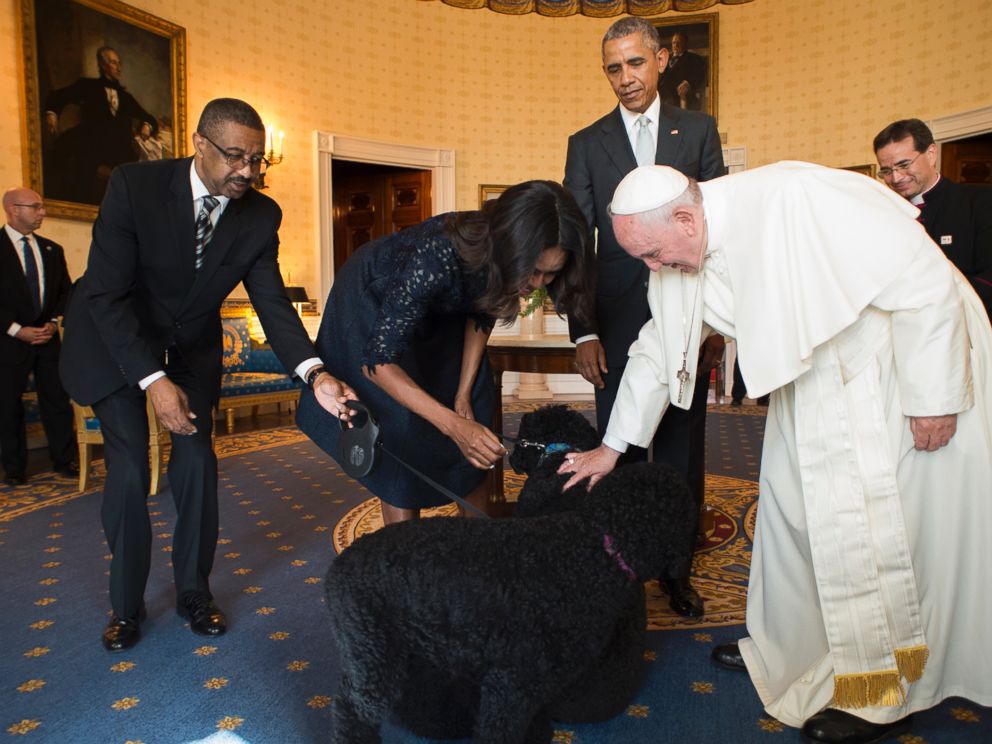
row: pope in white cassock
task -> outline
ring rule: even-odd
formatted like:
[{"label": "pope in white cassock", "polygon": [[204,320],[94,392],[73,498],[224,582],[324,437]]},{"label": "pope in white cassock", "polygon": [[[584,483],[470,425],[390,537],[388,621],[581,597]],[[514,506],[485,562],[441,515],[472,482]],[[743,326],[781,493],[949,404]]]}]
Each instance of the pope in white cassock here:
[{"label": "pope in white cassock", "polygon": [[610,209],[619,244],[653,271],[648,289],[652,317],[634,343],[602,446],[563,464],[561,472],[575,473],[567,485],[605,475],[628,444],[646,446],[669,405],[689,408],[700,341],[713,332],[735,338],[750,397],[771,394],[762,455],[759,504],[747,599],[747,638],[722,650],[722,662],[745,666],[767,711],[814,742],[868,742],[906,728],[908,715],[954,695],[992,706],[992,539],[992,330],[977,295],[915,220],[918,209],[864,175],[797,162],[784,162],[698,184],[664,165],[637,168],[620,183]]}]

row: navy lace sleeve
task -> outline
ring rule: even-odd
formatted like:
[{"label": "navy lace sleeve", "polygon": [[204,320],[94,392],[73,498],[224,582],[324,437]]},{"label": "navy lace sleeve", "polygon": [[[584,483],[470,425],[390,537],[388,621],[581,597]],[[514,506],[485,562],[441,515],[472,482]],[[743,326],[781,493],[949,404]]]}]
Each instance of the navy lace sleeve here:
[{"label": "navy lace sleeve", "polygon": [[474,277],[465,277],[462,264],[452,244],[442,231],[443,216],[433,218],[419,226],[409,228],[393,237],[399,241],[382,294],[382,302],[362,357],[362,363],[372,372],[376,365],[395,363],[407,349],[417,327],[431,313],[460,313],[474,318],[478,315],[472,308],[477,283]]}]

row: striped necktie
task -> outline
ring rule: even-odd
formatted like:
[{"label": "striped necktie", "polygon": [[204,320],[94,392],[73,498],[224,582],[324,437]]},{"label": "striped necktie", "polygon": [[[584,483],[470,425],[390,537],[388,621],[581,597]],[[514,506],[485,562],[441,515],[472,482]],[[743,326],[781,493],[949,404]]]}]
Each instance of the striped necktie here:
[{"label": "striped necktie", "polygon": [[41,312],[42,307],[41,302],[41,287],[39,271],[33,248],[28,237],[24,235],[21,239],[23,243],[24,251],[24,269],[32,304],[33,319],[37,319]]},{"label": "striped necktie", "polygon": [[212,236],[214,226],[210,218],[212,212],[219,203],[217,198],[209,195],[202,198],[201,207],[196,220],[195,229],[195,267],[197,271],[202,267],[206,248]]}]

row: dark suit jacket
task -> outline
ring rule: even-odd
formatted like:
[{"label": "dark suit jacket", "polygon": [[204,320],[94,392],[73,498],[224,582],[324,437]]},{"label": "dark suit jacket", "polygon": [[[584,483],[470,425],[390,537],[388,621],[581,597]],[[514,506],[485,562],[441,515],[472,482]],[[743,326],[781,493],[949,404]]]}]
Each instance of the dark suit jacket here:
[{"label": "dark suit jacket", "polygon": [[982,300],[988,314],[992,319],[992,187],[979,185],[956,183],[942,177],[934,187],[924,195],[924,205],[921,211],[922,222],[927,232],[949,259],[969,280]]},{"label": "dark suit jacket", "polygon": [[[27,281],[19,257],[21,247],[12,244],[5,230],[0,229],[0,364],[11,362],[23,362],[25,357],[38,348],[25,343],[8,335],[7,330],[14,321],[23,326],[40,326],[63,314],[71,285],[62,246],[35,233],[41,253],[44,276],[44,301],[40,315],[34,317]],[[59,341],[57,334],[45,347],[58,347]]]},{"label": "dark suit jacket", "polygon": [[216,227],[199,273],[195,271],[193,205],[189,174],[191,158],[124,165],[115,170],[94,226],[87,270],[72,295],[66,317],[61,373],[67,392],[79,403],[88,405],[163,368],[164,350],[174,345],[214,403],[218,399],[222,370],[221,303],[242,280],[273,348],[287,371],[317,354],[286,295],[277,260],[281,211],[275,201],[251,189],[240,199],[230,201]]},{"label": "dark suit jacket", "polygon": [[118,111],[112,116],[105,88],[107,84],[102,78],[80,78],[70,85],[52,92],[46,100],[45,110],[60,114],[67,105],[74,104],[79,107],[79,124],[59,134],[45,167],[53,174],[52,185],[46,177],[46,196],[98,204],[107,176],[100,177],[96,169],[103,166],[108,171],[122,163],[138,161],[139,155],[134,142],[134,135],[141,122],[151,123],[154,134],[158,130],[157,119],[143,108],[123,86],[118,89]]},{"label": "dark suit jacket", "polygon": [[690,89],[687,100],[687,107],[692,110],[701,110],[701,93],[707,83],[707,60],[701,56],[691,52],[686,52],[678,58],[671,57],[668,66],[659,74],[659,90],[663,101],[677,107],[681,104],[677,90],[678,85],[684,80],[689,83]]},{"label": "dark suit jacket", "polygon": [[[643,262],[630,257],[617,243],[606,209],[621,179],[637,166],[618,106],[611,113],[569,138],[564,184],[576,199],[590,227],[598,229],[596,299],[595,303],[596,327],[586,328],[570,318],[569,329],[572,340],[594,332],[599,334],[611,371],[625,366],[629,347],[650,315],[646,289],[649,271]],[[707,115],[680,109],[661,103],[656,164],[669,165],[698,180],[707,180],[724,175],[725,171],[715,120]]]}]

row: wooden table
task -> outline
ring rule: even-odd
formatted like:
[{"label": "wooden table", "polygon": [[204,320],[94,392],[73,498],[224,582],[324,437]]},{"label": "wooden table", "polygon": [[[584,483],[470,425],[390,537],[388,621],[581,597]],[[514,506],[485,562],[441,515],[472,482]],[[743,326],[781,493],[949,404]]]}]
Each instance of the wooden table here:
[{"label": "wooden table", "polygon": [[[575,346],[566,335],[545,335],[540,337],[504,336],[491,336],[488,345],[488,355],[492,368],[497,391],[500,396],[500,404],[497,408],[494,430],[498,435],[503,432],[502,395],[502,380],[504,372],[511,371],[526,373],[565,374],[577,374],[574,366]],[[498,504],[505,504],[503,481],[503,463],[501,459],[494,470],[492,501]]]}]

